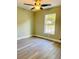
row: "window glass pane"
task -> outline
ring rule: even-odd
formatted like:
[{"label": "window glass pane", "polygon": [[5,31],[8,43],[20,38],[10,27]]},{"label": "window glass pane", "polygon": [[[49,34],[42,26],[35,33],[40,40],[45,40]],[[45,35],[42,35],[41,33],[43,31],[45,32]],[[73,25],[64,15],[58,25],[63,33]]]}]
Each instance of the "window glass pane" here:
[{"label": "window glass pane", "polygon": [[53,34],[55,34],[55,26],[56,14],[54,13],[55,14],[51,14],[45,15],[45,19],[44,28],[44,33]]}]

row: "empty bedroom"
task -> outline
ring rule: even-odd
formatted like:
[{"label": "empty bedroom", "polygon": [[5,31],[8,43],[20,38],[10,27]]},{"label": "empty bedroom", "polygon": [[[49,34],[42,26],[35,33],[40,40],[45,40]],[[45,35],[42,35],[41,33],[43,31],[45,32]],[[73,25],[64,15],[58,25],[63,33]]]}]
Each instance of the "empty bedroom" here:
[{"label": "empty bedroom", "polygon": [[17,59],[61,59],[61,0],[18,0],[17,3]]}]

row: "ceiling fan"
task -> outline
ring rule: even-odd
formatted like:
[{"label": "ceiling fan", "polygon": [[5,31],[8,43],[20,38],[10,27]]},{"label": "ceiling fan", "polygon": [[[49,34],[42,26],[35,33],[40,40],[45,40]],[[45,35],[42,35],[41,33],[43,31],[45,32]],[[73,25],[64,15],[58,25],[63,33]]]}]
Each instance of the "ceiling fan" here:
[{"label": "ceiling fan", "polygon": [[27,5],[32,6],[34,7],[30,9],[33,10],[35,9],[36,10],[42,10],[44,8],[42,7],[51,6],[51,4],[41,4],[41,1],[43,0],[33,0],[36,2],[34,4],[30,4],[24,3],[24,5]]}]

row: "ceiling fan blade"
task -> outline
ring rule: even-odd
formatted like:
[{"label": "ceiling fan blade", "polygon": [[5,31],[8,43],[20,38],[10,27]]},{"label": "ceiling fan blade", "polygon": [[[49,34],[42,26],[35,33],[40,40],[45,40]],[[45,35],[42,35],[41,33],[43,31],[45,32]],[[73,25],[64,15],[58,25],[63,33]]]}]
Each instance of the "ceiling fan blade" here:
[{"label": "ceiling fan blade", "polygon": [[42,6],[40,9],[43,10]]},{"label": "ceiling fan blade", "polygon": [[35,7],[31,8],[31,10],[35,9],[33,8]]},{"label": "ceiling fan blade", "polygon": [[50,4],[42,4],[41,6],[43,7],[50,6],[52,5]]},{"label": "ceiling fan blade", "polygon": [[24,5],[28,5],[33,6],[35,5],[31,4],[24,3]]}]

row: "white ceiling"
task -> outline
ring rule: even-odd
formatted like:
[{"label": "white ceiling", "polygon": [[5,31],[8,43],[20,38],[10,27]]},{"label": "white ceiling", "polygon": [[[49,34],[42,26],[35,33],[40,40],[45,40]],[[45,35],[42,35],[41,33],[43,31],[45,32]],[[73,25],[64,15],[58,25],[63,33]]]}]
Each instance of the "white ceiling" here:
[{"label": "white ceiling", "polygon": [[[17,0],[17,6],[25,9],[30,10],[33,6],[24,5],[24,3],[33,4],[34,4],[34,0]],[[45,3],[49,4],[53,4],[50,6],[44,7],[44,9],[50,8],[56,6],[60,5],[61,4],[61,0],[42,0],[42,2],[40,3],[45,4],[43,3],[47,4]]]}]

